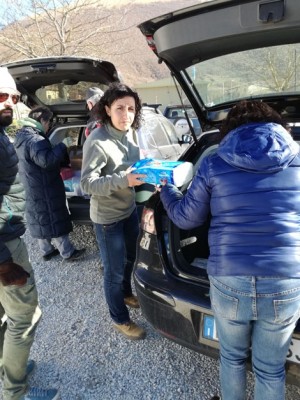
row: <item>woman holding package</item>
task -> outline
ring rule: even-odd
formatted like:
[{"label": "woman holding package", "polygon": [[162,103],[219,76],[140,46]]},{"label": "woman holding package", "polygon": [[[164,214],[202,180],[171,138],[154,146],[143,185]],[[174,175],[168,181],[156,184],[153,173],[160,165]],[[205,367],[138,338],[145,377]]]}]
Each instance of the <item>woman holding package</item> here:
[{"label": "woman holding package", "polygon": [[190,229],[202,224],[210,212],[212,216],[209,233],[210,255],[208,261],[211,300],[220,344],[220,372],[222,400],[244,400],[246,396],[246,363],[251,351],[253,371],[255,375],[254,400],[285,400],[285,363],[293,332],[300,315],[300,207],[300,165],[299,146],[284,127],[280,116],[265,103],[257,101],[242,101],[232,108],[222,128],[223,138],[216,153],[204,159],[187,193],[183,196],[173,185],[164,185],[161,190],[161,199],[171,220],[182,229]]},{"label": "woman holding package", "polygon": [[139,159],[139,150],[136,137],[136,131],[139,127],[141,116],[141,102],[137,93],[126,85],[119,83],[115,83],[110,85],[96,106],[101,122],[101,127],[93,130],[84,143],[83,150],[81,185],[84,192],[91,195],[90,216],[93,222],[104,268],[104,288],[106,299],[114,328],[126,337],[135,340],[144,338],[146,334],[144,330],[131,321],[126,305],[135,308],[139,307],[137,299],[133,294],[131,284],[132,270],[136,255],[136,243],[139,230],[139,224],[135,201],[135,192],[134,187],[144,183],[141,179],[144,175],[132,173],[131,165]]}]

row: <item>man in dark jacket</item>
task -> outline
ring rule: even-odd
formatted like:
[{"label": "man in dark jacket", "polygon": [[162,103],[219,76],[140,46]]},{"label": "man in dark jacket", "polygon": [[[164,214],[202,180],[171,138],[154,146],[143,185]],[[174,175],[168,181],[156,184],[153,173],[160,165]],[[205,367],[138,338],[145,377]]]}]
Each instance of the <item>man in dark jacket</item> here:
[{"label": "man in dark jacket", "polygon": [[51,111],[46,107],[37,107],[29,113],[29,117],[23,120],[23,127],[17,132],[14,144],[19,160],[19,168],[20,176],[25,188],[26,196],[26,220],[31,236],[38,239],[38,243],[43,255],[44,260],[49,260],[54,256],[59,254],[63,257],[65,261],[73,261],[78,259],[84,253],[85,249],[75,249],[69,238],[69,234],[72,230],[72,225],[69,213],[66,204],[66,198],[64,185],[60,173],[60,169],[61,163],[68,158],[67,146],[62,142],[53,147],[46,135],[49,129],[50,122],[53,116]]},{"label": "man in dark jacket", "polygon": [[33,371],[35,364],[32,360],[28,361],[31,346],[33,342],[35,330],[41,315],[41,311],[38,305],[38,297],[32,267],[30,263],[26,247],[22,235],[26,232],[23,218],[25,205],[25,193],[18,174],[18,159],[14,148],[5,132],[5,128],[12,123],[13,113],[13,106],[19,101],[19,94],[13,79],[6,68],[0,66],[0,161],[1,165],[0,172],[0,318],[2,322],[0,329],[0,377],[2,381],[3,400],[53,400],[57,398],[57,390],[44,390],[36,388],[28,388],[27,383],[28,375]]},{"label": "man in dark jacket", "polygon": [[96,109],[95,105],[99,102],[104,93],[102,90],[96,87],[92,87],[87,90],[86,95],[86,104],[89,111],[90,118],[88,120],[85,132],[85,136],[88,137],[92,130],[97,128],[101,126],[101,124],[97,115],[96,114]]}]

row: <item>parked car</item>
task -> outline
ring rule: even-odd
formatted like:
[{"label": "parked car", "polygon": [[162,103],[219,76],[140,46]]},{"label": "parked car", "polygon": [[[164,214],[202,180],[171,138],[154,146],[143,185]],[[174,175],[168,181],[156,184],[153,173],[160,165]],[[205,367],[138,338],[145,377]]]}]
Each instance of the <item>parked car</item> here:
[{"label": "parked car", "polygon": [[[299,102],[300,92],[299,69],[300,47],[300,25],[299,20],[300,4],[298,0],[259,1],[243,0],[216,0],[200,4],[151,19],[138,26],[155,55],[168,66],[172,74],[178,82],[201,124],[202,133],[199,138],[195,137],[193,142],[179,160],[192,162],[195,173],[205,156],[215,151],[220,141],[219,126],[237,100],[251,98],[263,100],[284,116],[295,139],[300,142],[300,107]],[[134,281],[143,315],[158,332],[175,342],[211,357],[218,358],[219,344],[209,297],[209,283],[206,268],[209,251],[207,238],[209,222],[193,230],[181,230],[169,220],[161,203],[159,193],[155,193],[150,197],[143,210],[137,249],[137,258],[134,269]],[[298,321],[287,357],[287,382],[300,386],[300,324]],[[185,192],[190,182],[186,182],[180,189]]]},{"label": "parked car", "polygon": [[[62,170],[70,213],[73,221],[80,224],[90,224],[89,209],[89,196],[83,193],[80,188],[80,176],[82,156],[82,147],[85,140],[85,129],[88,118],[88,111],[86,107],[85,95],[88,88],[95,86],[105,90],[111,82],[117,82],[121,80],[115,67],[111,62],[84,57],[69,57],[64,56],[29,59],[5,64],[14,78],[21,95],[22,104],[29,110],[36,105],[45,105],[50,108],[54,115],[52,125],[49,134],[49,139],[55,145],[68,137],[71,168]],[[157,104],[152,107],[144,106],[142,110],[144,120],[138,136],[142,157],[147,157],[165,159],[177,159],[185,149],[187,145],[179,144],[174,127],[160,112]],[[154,190],[153,186],[144,184],[137,189],[137,203],[142,204]]]},{"label": "parked car", "polygon": [[191,105],[169,105],[164,109],[163,115],[170,120],[175,127],[178,137],[182,137],[184,135],[190,134],[191,126],[198,138],[202,131],[200,123],[196,115],[194,110]]}]

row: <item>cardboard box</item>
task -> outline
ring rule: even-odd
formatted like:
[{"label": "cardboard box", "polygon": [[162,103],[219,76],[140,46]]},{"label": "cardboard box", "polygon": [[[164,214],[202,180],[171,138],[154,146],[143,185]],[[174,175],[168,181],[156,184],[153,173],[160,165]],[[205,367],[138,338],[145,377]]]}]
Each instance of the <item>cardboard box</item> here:
[{"label": "cardboard box", "polygon": [[148,183],[156,185],[160,185],[165,179],[167,182],[179,187],[188,182],[193,178],[193,164],[189,162],[177,161],[170,161],[154,159],[143,159],[133,164],[134,172],[141,174],[145,174],[147,176],[142,180]]}]

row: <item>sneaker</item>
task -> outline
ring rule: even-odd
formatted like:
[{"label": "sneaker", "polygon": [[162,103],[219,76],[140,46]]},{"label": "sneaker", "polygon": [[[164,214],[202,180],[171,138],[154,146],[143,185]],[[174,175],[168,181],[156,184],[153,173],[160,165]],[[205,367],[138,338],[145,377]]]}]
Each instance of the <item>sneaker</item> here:
[{"label": "sneaker", "polygon": [[140,307],[137,296],[133,295],[126,297],[124,299],[125,304],[129,307],[134,308],[140,308]]},{"label": "sneaker", "polygon": [[36,367],[36,364],[34,360],[28,360],[26,370],[27,378],[29,379],[33,373]]},{"label": "sneaker", "polygon": [[122,334],[129,339],[134,340],[141,340],[145,338],[146,337],[146,333],[143,328],[140,327],[133,322],[131,320],[130,322],[123,324],[114,324],[113,327]]},{"label": "sneaker", "polygon": [[81,257],[86,250],[85,248],[81,249],[75,249],[71,255],[67,258],[63,259],[65,260],[63,261],[70,262],[74,261]]},{"label": "sneaker", "polygon": [[58,249],[54,249],[53,251],[43,256],[43,260],[46,261],[50,260],[54,257],[60,254]]},{"label": "sneaker", "polygon": [[34,387],[30,387],[28,391],[21,399],[22,400],[57,400],[59,395],[57,390],[55,389],[42,389]]}]

